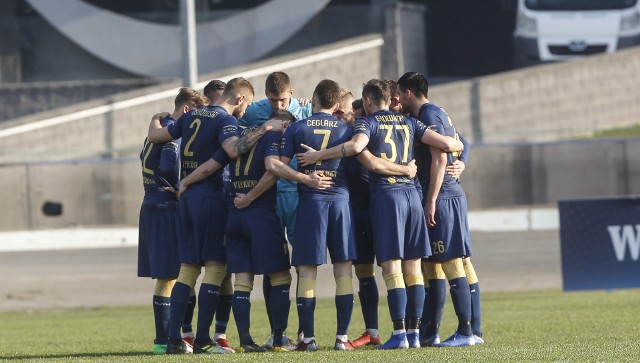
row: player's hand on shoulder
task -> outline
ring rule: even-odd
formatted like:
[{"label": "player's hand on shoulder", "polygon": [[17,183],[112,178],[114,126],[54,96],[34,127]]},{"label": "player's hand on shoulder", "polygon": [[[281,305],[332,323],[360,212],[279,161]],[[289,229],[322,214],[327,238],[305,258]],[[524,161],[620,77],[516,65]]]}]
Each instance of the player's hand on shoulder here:
[{"label": "player's hand on shoulder", "polygon": [[303,166],[307,166],[313,164],[315,164],[318,160],[318,158],[316,154],[316,150],[309,146],[305,144],[301,144],[301,147],[308,151],[305,152],[296,154],[297,161],[299,165]]},{"label": "player's hand on shoulder", "polygon": [[310,99],[304,98],[297,98],[298,101],[301,107],[306,107],[311,101]]},{"label": "player's hand on shoulder", "polygon": [[170,116],[170,113],[168,112],[159,112],[161,113],[156,113],[152,118],[152,120],[161,120],[165,118]]},{"label": "player's hand on shoulder", "polygon": [[446,173],[452,177],[458,179],[463,171],[465,170],[465,164],[462,160],[457,160],[452,163],[452,164],[447,166],[446,169]]},{"label": "player's hand on shoulder", "polygon": [[264,125],[267,131],[279,131],[281,132],[285,130],[288,126],[290,122],[288,121],[276,119],[269,119]]}]

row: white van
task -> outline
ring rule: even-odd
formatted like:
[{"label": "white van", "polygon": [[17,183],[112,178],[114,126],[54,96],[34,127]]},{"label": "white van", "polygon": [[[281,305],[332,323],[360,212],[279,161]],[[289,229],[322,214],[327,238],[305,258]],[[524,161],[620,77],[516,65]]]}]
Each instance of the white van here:
[{"label": "white van", "polygon": [[547,61],[557,61],[570,60],[597,53],[610,53],[622,48],[640,45],[640,0],[518,0],[516,24],[514,34],[514,65],[519,67]]}]

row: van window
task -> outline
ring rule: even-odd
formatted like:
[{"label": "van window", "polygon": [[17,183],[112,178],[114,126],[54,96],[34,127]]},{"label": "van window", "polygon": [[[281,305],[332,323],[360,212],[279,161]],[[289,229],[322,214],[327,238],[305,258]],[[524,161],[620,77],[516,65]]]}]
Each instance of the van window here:
[{"label": "van window", "polygon": [[525,0],[525,6],[529,9],[533,10],[552,11],[565,11],[588,10],[603,10],[624,9],[632,7],[637,3],[637,0]]}]

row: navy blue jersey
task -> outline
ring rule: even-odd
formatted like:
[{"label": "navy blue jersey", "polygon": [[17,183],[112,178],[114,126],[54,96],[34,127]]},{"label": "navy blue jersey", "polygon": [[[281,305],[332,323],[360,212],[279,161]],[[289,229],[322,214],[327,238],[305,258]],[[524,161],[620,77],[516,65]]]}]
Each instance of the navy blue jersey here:
[{"label": "navy blue jersey", "polygon": [[369,179],[369,171],[358,161],[357,156],[352,156],[343,159],[341,166],[347,177],[349,192],[350,202],[352,206],[359,206],[368,207],[370,202]]},{"label": "navy blue jersey", "polygon": [[[321,150],[335,146],[348,141],[352,135],[351,127],[329,114],[320,112],[294,123],[287,128],[283,137],[281,155],[287,157],[294,158],[296,153],[302,153],[306,151],[300,144],[305,144],[317,150]],[[297,171],[307,174],[315,170],[323,171],[324,176],[332,177],[334,183],[331,187],[324,190],[317,190],[309,188],[303,184],[298,184],[298,190],[301,198],[308,198],[316,200],[348,200],[348,193],[346,177],[340,167],[341,159],[333,159],[316,162],[316,164],[305,166],[298,165]]]},{"label": "navy blue jersey", "polygon": [[[178,147],[177,143],[173,141],[164,143],[154,144],[145,139],[145,143],[140,155],[142,166],[142,172],[145,195],[143,201],[143,205],[154,205],[171,201],[176,201],[176,195],[163,189],[165,187],[176,187],[178,180]],[[162,127],[174,124],[175,120],[171,116],[161,120]]]},{"label": "navy blue jersey", "polygon": [[[282,132],[268,132],[262,136],[249,152],[232,160],[229,166],[229,172],[232,188],[232,197],[237,193],[248,193],[258,182],[262,177],[266,171],[264,159],[269,156],[279,156],[282,137]],[[266,206],[275,209],[276,201],[276,184],[252,202],[249,208],[257,206]],[[243,134],[253,129],[242,128],[241,132]]]},{"label": "navy blue jersey", "polygon": [[[232,136],[237,136],[238,128],[236,118],[226,112],[224,108],[217,106],[208,106],[188,112],[180,117],[175,124],[169,126],[168,130],[171,136],[175,139],[182,137],[180,149],[181,165],[181,178],[185,177],[191,173],[200,165],[207,161],[220,149],[223,141]],[[223,185],[221,169],[207,177],[207,178],[189,187],[185,193],[185,197],[208,195],[213,195],[214,190],[221,190]]]},{"label": "navy blue jersey", "polygon": [[[362,133],[369,137],[368,149],[373,155],[398,164],[407,165],[413,158],[414,142],[421,139],[426,130],[425,126],[416,119],[395,113],[388,110],[382,110],[357,120],[354,133]],[[390,176],[369,172],[370,186],[372,192],[383,189],[401,189],[414,187],[414,180],[406,176]]]},{"label": "navy blue jersey", "polygon": [[[432,103],[427,103],[421,106],[418,116],[419,120],[426,125],[427,128],[442,135],[459,139],[457,132],[448,114],[440,107]],[[418,177],[426,195],[430,180],[431,154],[427,145],[416,150],[416,161],[418,168]],[[462,196],[464,192],[459,180],[445,173],[444,179],[437,198],[446,198]],[[460,152],[447,153],[447,165],[451,164],[460,157]]]}]

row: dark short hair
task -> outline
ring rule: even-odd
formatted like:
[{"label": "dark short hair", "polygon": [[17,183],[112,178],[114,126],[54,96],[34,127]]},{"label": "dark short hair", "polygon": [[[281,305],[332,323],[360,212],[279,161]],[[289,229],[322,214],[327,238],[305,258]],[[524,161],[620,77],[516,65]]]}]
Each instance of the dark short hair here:
[{"label": "dark short hair", "polygon": [[389,88],[391,97],[395,97],[399,96],[399,93],[397,87],[398,83],[394,80],[390,79],[385,79],[387,80],[384,80],[387,84]]},{"label": "dark short hair", "polygon": [[226,83],[220,80],[215,79],[217,80],[212,80],[204,87],[203,94],[211,99],[210,94],[212,93],[219,90],[224,90],[226,86]]},{"label": "dark short hair", "polygon": [[265,88],[266,92],[279,95],[287,91],[291,88],[291,85],[289,77],[286,73],[282,72],[273,72],[267,76],[265,83]]},{"label": "dark short hair", "polygon": [[360,99],[357,99],[352,102],[352,107],[355,112],[355,110],[364,109],[363,101],[360,97]]},{"label": "dark short hair", "polygon": [[198,107],[196,108],[202,107],[206,103],[204,98],[201,94],[194,90],[190,88],[186,87],[181,87],[178,94],[175,98],[174,103],[175,107],[179,107],[184,104],[188,104],[192,107]]},{"label": "dark short hair", "polygon": [[269,119],[276,119],[286,121],[295,122],[296,118],[292,113],[287,110],[285,110],[277,109],[273,111],[269,117]]},{"label": "dark short hair", "polygon": [[376,105],[380,105],[384,102],[390,102],[391,96],[389,88],[388,83],[382,80],[378,79],[372,79],[363,85],[362,96],[364,98],[370,98]]},{"label": "dark short hair", "polygon": [[254,89],[252,85],[249,81],[242,77],[237,77],[230,80],[226,85],[223,95],[226,97],[234,97],[238,95],[242,95],[247,96],[250,94],[251,96],[255,96]]},{"label": "dark short hair", "polygon": [[325,80],[320,81],[314,90],[313,96],[319,104],[323,109],[329,109],[339,103],[341,95],[341,89],[338,83],[332,80],[325,79]]},{"label": "dark short hair", "polygon": [[407,72],[397,81],[400,90],[404,91],[409,90],[413,93],[418,97],[428,97],[428,82],[425,76],[419,73],[415,72]]}]

